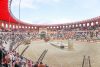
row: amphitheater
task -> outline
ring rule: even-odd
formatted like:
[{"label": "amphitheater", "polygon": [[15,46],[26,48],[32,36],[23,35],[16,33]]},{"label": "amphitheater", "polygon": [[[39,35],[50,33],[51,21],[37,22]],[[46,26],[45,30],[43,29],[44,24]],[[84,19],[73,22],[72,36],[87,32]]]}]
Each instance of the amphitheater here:
[{"label": "amphitheater", "polygon": [[[0,59],[0,67],[3,65],[8,64],[6,65],[11,65],[10,67],[17,67],[13,65],[19,64],[19,67],[35,67],[31,64],[35,65],[37,61],[38,62],[44,62],[42,63],[48,65],[43,67],[99,67],[100,65],[100,16],[85,20],[75,22],[75,23],[56,24],[44,25],[31,24],[25,23],[15,18],[12,13],[10,9],[11,9],[11,6],[12,0],[0,0],[0,52],[2,49],[6,51],[4,52],[5,56]],[[13,59],[10,59],[10,61],[11,62],[5,63],[2,61],[2,58],[8,59],[5,57],[10,55],[15,56],[14,60],[16,57],[17,59],[12,63],[11,61],[13,61]],[[24,60],[25,62],[26,66],[24,66],[23,62]],[[23,57],[25,59],[20,58],[19,56]],[[22,61],[23,63],[21,64],[20,64]],[[7,66],[2,66],[5,67]],[[0,54],[1,56],[1,52]],[[6,55],[5,53],[7,53]],[[41,65],[40,67],[42,67]],[[17,53],[14,53],[15,52]],[[20,59],[22,60],[19,60]],[[18,63],[17,62],[18,60]]]},{"label": "amphitheater", "polygon": [[[28,58],[34,60],[32,61],[37,61],[37,60],[43,51],[43,50],[48,49],[48,52],[45,57],[43,61],[43,62],[47,64],[51,67],[81,67],[82,65],[84,55],[85,56],[91,56],[91,65],[94,67],[98,67],[100,66],[99,62],[100,58],[99,59],[100,53],[99,55],[100,51],[99,46],[100,43],[90,43],[84,42],[86,43],[77,41],[74,42],[74,49],[72,50],[67,49],[69,48],[60,49],[53,46],[48,43],[46,43],[43,41],[33,41],[30,46],[27,50],[23,55],[24,56]],[[26,47],[22,45],[17,49],[18,52],[22,52],[22,50]],[[64,41],[63,41],[67,46],[67,40],[66,40]],[[60,40],[56,41],[52,41],[55,42],[59,42]]]}]

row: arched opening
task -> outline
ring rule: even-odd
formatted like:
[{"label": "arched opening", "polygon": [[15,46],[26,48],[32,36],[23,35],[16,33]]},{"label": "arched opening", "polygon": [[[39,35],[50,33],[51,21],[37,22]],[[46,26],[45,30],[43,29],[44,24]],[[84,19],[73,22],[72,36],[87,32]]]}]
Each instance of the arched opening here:
[{"label": "arched opening", "polygon": [[95,24],[92,22],[91,25],[92,26]]},{"label": "arched opening", "polygon": [[96,24],[99,24],[97,21]]},{"label": "arched opening", "polygon": [[79,24],[80,28],[82,25],[83,24]]},{"label": "arched opening", "polygon": [[89,26],[89,23],[87,23],[87,26]]},{"label": "arched opening", "polygon": [[46,37],[46,32],[44,31],[43,30],[40,34],[40,38],[43,39],[47,38]]},{"label": "arched opening", "polygon": [[12,28],[12,25],[10,23],[9,28]]},{"label": "arched opening", "polygon": [[2,23],[2,27],[4,27],[4,23]]},{"label": "arched opening", "polygon": [[15,27],[15,25],[13,25],[13,30]]}]

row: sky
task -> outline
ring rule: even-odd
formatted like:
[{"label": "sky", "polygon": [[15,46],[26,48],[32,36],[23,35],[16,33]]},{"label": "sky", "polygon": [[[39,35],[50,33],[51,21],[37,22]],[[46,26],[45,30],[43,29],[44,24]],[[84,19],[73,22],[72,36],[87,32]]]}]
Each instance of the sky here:
[{"label": "sky", "polygon": [[[21,0],[20,8],[20,20],[26,23],[35,24],[55,24],[70,23],[74,22],[88,19],[96,17],[100,15],[100,0]],[[19,19],[19,2],[20,0],[13,0],[12,3],[12,5],[11,10],[14,16]]]}]

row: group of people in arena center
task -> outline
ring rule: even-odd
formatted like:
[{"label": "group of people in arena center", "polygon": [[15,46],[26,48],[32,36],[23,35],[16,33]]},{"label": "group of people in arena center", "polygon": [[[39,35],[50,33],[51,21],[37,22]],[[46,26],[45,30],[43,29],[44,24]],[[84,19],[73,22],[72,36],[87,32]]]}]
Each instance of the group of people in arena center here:
[{"label": "group of people in arena center", "polygon": [[[1,33],[3,32],[0,32],[0,67],[49,67],[47,65],[42,63],[43,62],[36,62],[36,63],[29,59],[25,57],[24,57],[17,52],[16,51],[13,47],[14,47],[16,43],[21,41],[32,36],[31,34],[18,34],[5,32]],[[9,45],[13,45],[8,47],[11,47],[7,49],[8,44]]]}]

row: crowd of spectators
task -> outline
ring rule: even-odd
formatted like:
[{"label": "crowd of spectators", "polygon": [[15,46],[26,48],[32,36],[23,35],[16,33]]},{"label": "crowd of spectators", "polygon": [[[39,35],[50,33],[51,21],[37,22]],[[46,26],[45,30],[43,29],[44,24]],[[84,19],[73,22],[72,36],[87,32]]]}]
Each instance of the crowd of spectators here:
[{"label": "crowd of spectators", "polygon": [[[35,62],[25,57],[24,57],[17,52],[15,51],[17,50],[14,50],[13,46],[14,47],[16,43],[23,41],[25,39],[31,38],[32,35],[28,33],[26,35],[25,33],[23,34],[7,33],[9,32],[5,33],[7,32],[1,33],[0,31],[0,67],[49,67],[41,62]],[[6,48],[9,44],[10,46],[9,47],[11,48],[7,49]],[[6,43],[6,47],[5,45]],[[11,47],[12,44],[12,48]]]}]

